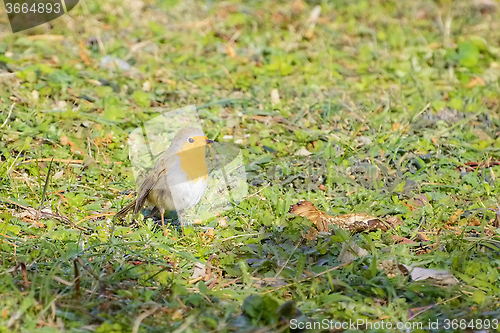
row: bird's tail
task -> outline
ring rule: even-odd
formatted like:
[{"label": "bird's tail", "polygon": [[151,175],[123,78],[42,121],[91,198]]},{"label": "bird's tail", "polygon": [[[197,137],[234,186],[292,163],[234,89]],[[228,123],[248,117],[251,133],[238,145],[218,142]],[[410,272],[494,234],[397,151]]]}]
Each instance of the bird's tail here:
[{"label": "bird's tail", "polygon": [[125,217],[130,211],[135,209],[136,203],[136,199],[133,200],[133,201],[128,204],[115,214],[113,219],[121,219]]}]

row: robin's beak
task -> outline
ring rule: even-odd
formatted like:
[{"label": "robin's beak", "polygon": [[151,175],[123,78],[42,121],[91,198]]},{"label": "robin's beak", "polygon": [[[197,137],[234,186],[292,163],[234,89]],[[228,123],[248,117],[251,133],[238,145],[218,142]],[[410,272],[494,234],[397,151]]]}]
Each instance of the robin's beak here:
[{"label": "robin's beak", "polygon": [[214,141],[209,139],[206,139],[206,143],[209,144],[214,143]]}]

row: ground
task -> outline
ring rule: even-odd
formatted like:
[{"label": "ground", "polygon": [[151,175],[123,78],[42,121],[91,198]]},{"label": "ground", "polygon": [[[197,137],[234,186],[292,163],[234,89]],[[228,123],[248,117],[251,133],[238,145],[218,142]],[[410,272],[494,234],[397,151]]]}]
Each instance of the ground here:
[{"label": "ground", "polygon": [[[12,35],[4,12],[0,24],[0,241],[0,332],[163,332],[284,331],[302,328],[388,331],[371,324],[413,325],[414,332],[479,330],[500,331],[496,318],[500,318],[500,212],[496,211],[500,189],[500,134],[499,123],[500,33],[498,4],[494,1],[278,1],[226,2],[158,0],[86,1],[53,22]],[[242,149],[250,194],[235,207],[197,225],[186,228],[184,237],[173,221],[166,238],[156,221],[141,215],[114,222],[111,216],[133,197],[134,184],[126,139],[132,130],[161,113],[195,104],[207,138]],[[321,233],[310,219],[289,213],[289,207],[305,199],[330,216],[364,212],[381,221],[397,221],[388,228],[354,233],[331,224]],[[351,244],[357,255],[346,256],[346,244]],[[447,280],[440,280],[432,269],[447,273]],[[418,270],[432,277],[420,280],[414,273]],[[117,60],[114,68],[104,64],[109,59]],[[340,326],[355,322],[361,326]]]}]

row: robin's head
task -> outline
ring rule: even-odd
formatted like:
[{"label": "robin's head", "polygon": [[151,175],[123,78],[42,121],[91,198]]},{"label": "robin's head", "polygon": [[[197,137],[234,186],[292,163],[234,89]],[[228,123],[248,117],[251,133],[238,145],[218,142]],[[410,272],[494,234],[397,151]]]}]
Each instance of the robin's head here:
[{"label": "robin's head", "polygon": [[175,147],[175,150],[177,153],[189,151],[193,149],[205,146],[212,141],[207,138],[205,134],[201,129],[192,127],[187,127],[180,130],[175,136],[172,142],[171,146]]},{"label": "robin's head", "polygon": [[207,167],[205,157],[207,144],[213,142],[207,138],[204,132],[200,129],[192,127],[187,127],[182,129],[177,133],[172,142],[171,147],[180,160],[180,167],[184,175],[185,172],[185,180],[190,180],[197,179],[201,177],[205,178],[207,175]]}]

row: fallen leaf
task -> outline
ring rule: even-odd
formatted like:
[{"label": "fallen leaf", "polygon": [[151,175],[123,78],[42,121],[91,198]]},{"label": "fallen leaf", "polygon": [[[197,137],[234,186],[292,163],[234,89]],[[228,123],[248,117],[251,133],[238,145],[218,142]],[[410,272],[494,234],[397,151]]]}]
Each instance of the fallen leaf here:
[{"label": "fallen leaf", "polygon": [[195,279],[202,278],[206,275],[206,267],[204,264],[200,263],[196,263],[194,267],[193,273],[191,277],[191,279]]},{"label": "fallen leaf", "polygon": [[405,244],[416,243],[416,242],[412,240],[401,236],[395,235],[393,235],[392,238],[393,242],[400,244]]},{"label": "fallen leaf", "polygon": [[358,131],[358,134],[359,136],[361,131],[362,132],[370,130],[370,127],[369,127],[365,125],[361,127]]},{"label": "fallen leaf", "polygon": [[480,220],[476,217],[471,217],[473,218],[469,219],[469,223],[468,221],[469,226],[480,226],[481,224]]},{"label": "fallen leaf", "polygon": [[70,138],[66,136],[62,136],[61,135],[60,140],[61,145],[66,146],[64,145],[68,145],[70,141],[69,139]]},{"label": "fallen leaf", "polygon": [[308,240],[312,240],[312,241],[316,240],[318,234],[318,230],[315,228],[311,227],[308,233],[307,234],[303,234],[302,232],[302,237]]},{"label": "fallen leaf", "polygon": [[67,145],[71,146],[70,147],[71,152],[75,152],[79,154],[84,155],[85,154],[82,149],[79,149],[75,143],[71,141],[70,140],[68,136],[61,136],[60,139],[61,145],[65,146]]},{"label": "fallen leaf", "polygon": [[417,233],[417,237],[421,242],[425,242],[430,241],[430,238],[425,234],[421,232],[419,232]]},{"label": "fallen leaf", "polygon": [[352,261],[358,257],[362,257],[368,255],[368,251],[360,247],[353,241],[349,242],[351,243],[346,242],[342,243],[342,248],[340,253],[338,257],[338,261],[343,264]]},{"label": "fallen leaf", "polygon": [[[471,172],[478,168],[489,168],[496,165],[500,165],[500,161],[499,160],[495,161],[491,159],[489,161],[479,162],[471,161],[464,164],[466,165],[465,170],[467,172]],[[461,168],[463,167],[456,167],[457,172],[458,171],[462,171]]]},{"label": "fallen leaf", "polygon": [[253,278],[253,286],[261,288],[266,287],[281,287],[287,285],[283,278]]},{"label": "fallen leaf", "polygon": [[101,146],[109,144],[113,142],[113,133],[108,133],[105,138],[99,137],[94,138],[94,142],[97,146],[101,147]]},{"label": "fallen leaf", "polygon": [[223,217],[221,218],[220,218],[218,222],[218,226],[221,228],[225,228],[228,227],[227,221],[227,217]]},{"label": "fallen leaf", "polygon": [[421,207],[425,206],[425,203],[429,203],[427,196],[424,194],[420,194],[413,198],[411,199],[407,202],[411,205]]},{"label": "fallen leaf", "polygon": [[384,270],[384,271],[388,277],[394,277],[402,273],[404,275],[408,275],[408,271],[403,265],[398,263],[394,260],[384,260],[379,262],[378,267],[380,270]]},{"label": "fallen leaf", "polygon": [[181,309],[177,309],[173,314],[171,318],[174,320],[178,320],[183,319],[183,310]]},{"label": "fallen leaf", "polygon": [[385,219],[386,223],[388,223],[392,228],[396,228],[396,226],[400,225],[404,225],[403,221],[397,216],[390,216]]},{"label": "fallen leaf", "polygon": [[430,279],[439,284],[446,285],[455,284],[459,282],[452,274],[445,270],[441,270],[427,269],[418,267],[414,267],[403,265],[410,273],[411,279],[415,281],[422,281],[420,280]]},{"label": "fallen leaf", "polygon": [[316,226],[319,232],[327,232],[329,229],[329,225],[336,225],[341,228],[354,232],[370,231],[376,229],[380,229],[383,231],[388,231],[388,225],[379,219],[366,213],[353,213],[336,216],[331,216],[319,211],[310,201],[302,201],[290,207],[289,213],[296,215],[305,217],[312,221]]},{"label": "fallen leaf", "polygon": [[463,212],[463,210],[458,209],[454,214],[450,216],[449,221],[445,222],[450,225],[452,224],[455,224],[462,214]]},{"label": "fallen leaf", "polygon": [[54,174],[53,179],[56,180],[62,178],[63,174],[64,174],[64,170],[62,170],[58,171],[58,172]]},{"label": "fallen leaf", "polygon": [[79,51],[79,55],[81,59],[84,63],[85,65],[90,66],[91,64],[87,55],[89,52],[86,48],[82,40],[81,42],[80,40],[79,45],[80,49]]},{"label": "fallen leaf", "polygon": [[472,88],[476,86],[477,85],[485,86],[485,81],[480,77],[475,77],[470,80],[470,81],[466,86],[466,88]]}]

